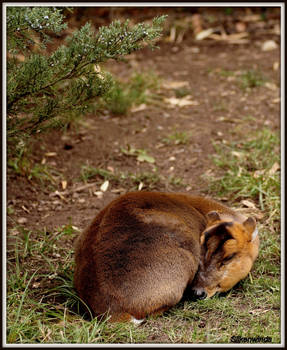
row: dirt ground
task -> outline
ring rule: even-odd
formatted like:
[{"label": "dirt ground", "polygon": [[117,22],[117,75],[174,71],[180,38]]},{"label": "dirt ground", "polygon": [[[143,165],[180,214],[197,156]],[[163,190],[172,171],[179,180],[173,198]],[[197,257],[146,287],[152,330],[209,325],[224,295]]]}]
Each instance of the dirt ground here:
[{"label": "dirt ground", "polygon": [[[124,188],[119,184],[110,183],[102,197],[94,193],[100,192],[99,178],[95,186],[76,190],[85,184],[80,179],[81,170],[84,165],[105,169],[113,172],[126,172],[137,173],[146,172],[159,174],[163,178],[151,189],[159,190],[207,193],[208,175],[219,175],[210,157],[214,152],[213,142],[223,143],[235,139],[247,134],[253,129],[260,129],[265,126],[274,129],[280,129],[279,97],[280,77],[280,47],[267,51],[262,50],[263,43],[268,40],[273,40],[279,44],[279,36],[271,29],[278,24],[278,20],[274,19],[270,28],[261,35],[250,33],[247,43],[239,44],[209,39],[197,41],[191,36],[186,35],[180,43],[169,40],[168,35],[159,43],[160,49],[152,51],[147,48],[129,56],[125,62],[109,63],[105,67],[119,79],[126,80],[134,72],[154,73],[160,80],[159,102],[145,105],[142,110],[129,112],[127,116],[114,116],[108,113],[87,116],[64,133],[56,131],[41,135],[34,141],[30,157],[36,163],[43,163],[57,170],[54,187],[13,174],[9,174],[7,188],[8,206],[13,206],[14,211],[8,222],[8,227],[15,222],[22,222],[28,229],[52,229],[70,222],[81,230],[100,209],[112,199],[120,194],[137,188],[133,186]],[[240,75],[249,70],[259,71],[266,82],[260,86],[244,90],[240,84]],[[129,145],[137,149],[143,149],[155,159],[155,163],[138,162],[135,157],[130,157],[120,152]],[[180,106],[170,103],[175,96],[175,86],[184,86],[189,92],[188,100],[191,104]],[[174,132],[186,132],[191,134],[190,140],[185,144],[167,144],[162,141]],[[181,181],[167,181],[172,177]],[[150,189],[143,183],[143,189]],[[67,187],[63,186],[63,181],[67,183]]]},{"label": "dirt ground", "polygon": [[[29,157],[33,165],[41,164],[47,166],[51,181],[43,181],[35,177],[29,178],[18,175],[8,169],[7,178],[7,208],[11,208],[7,219],[8,235],[13,234],[13,227],[20,225],[33,232],[32,237],[44,231],[53,232],[63,225],[71,224],[81,230],[87,226],[95,215],[115,197],[132,190],[175,191],[214,196],[208,189],[210,177],[218,177],[222,174],[211,159],[215,152],[214,143],[222,144],[248,137],[249,132],[266,127],[279,132],[280,128],[280,37],[278,33],[279,17],[273,11],[267,21],[254,20],[247,23],[247,40],[236,43],[226,40],[217,40],[210,38],[196,40],[191,30],[177,31],[185,35],[171,38],[172,31],[167,30],[159,44],[160,49],[152,51],[145,49],[130,55],[125,62],[108,62],[104,67],[117,78],[127,82],[134,72],[152,74],[158,78],[160,88],[153,93],[157,96],[150,102],[132,109],[126,116],[116,116],[106,111],[95,115],[88,115],[72,125],[65,131],[50,131],[32,140]],[[105,170],[116,176],[109,181],[108,188],[103,190],[104,177],[98,176],[84,180],[81,176],[84,165]],[[262,85],[244,89],[242,75],[249,71],[259,72],[262,79]],[[122,150],[129,147],[142,150],[155,159],[154,163],[138,161],[136,157],[125,154]],[[188,20],[191,13],[171,11],[169,21]],[[186,142],[164,141],[177,132],[191,135]],[[262,50],[262,45],[269,40],[276,42],[278,47],[266,51]],[[139,180],[120,179],[120,173],[137,175]],[[224,22],[218,19],[227,32],[238,22]],[[176,91],[182,87],[188,92],[186,96],[176,98]],[[151,338],[151,343],[160,339],[155,333]],[[103,22],[109,20],[103,11]],[[149,174],[145,179],[140,177],[142,173]],[[72,20],[81,23],[81,17]],[[72,248],[72,242],[68,242],[68,249]],[[146,16],[154,16],[153,11]]]}]

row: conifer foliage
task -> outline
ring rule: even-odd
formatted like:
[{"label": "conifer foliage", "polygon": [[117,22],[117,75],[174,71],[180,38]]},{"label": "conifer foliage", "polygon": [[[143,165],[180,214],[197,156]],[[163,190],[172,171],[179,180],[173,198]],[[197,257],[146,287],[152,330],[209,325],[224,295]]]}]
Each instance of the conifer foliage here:
[{"label": "conifer foliage", "polygon": [[151,25],[140,23],[131,27],[128,20],[123,23],[115,21],[108,26],[103,26],[96,32],[89,22],[66,38],[65,43],[49,54],[45,46],[68,26],[64,22],[63,9],[54,7],[7,7],[7,137],[13,144],[23,142],[27,136],[40,132],[47,128],[65,125],[70,120],[75,117],[87,112],[99,97],[104,97],[112,87],[113,79],[109,73],[103,73],[98,66],[109,59],[117,60],[134,51],[142,48],[147,45],[155,49],[155,40],[160,36],[165,16],[154,18]]}]

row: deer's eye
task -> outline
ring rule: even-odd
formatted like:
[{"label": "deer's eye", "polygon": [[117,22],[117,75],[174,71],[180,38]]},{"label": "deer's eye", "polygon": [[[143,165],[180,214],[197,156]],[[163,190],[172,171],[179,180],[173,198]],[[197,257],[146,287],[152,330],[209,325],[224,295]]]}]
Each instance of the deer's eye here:
[{"label": "deer's eye", "polygon": [[228,264],[234,257],[236,254],[237,253],[232,253],[232,254],[224,258],[221,262],[221,266],[224,265]]}]

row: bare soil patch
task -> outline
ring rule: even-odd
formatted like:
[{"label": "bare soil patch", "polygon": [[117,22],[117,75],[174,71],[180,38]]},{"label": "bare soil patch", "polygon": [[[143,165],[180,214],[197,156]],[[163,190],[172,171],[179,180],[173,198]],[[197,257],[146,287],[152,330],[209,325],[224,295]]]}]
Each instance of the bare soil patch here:
[{"label": "bare soil patch", "polygon": [[[145,50],[131,56],[126,63],[121,62],[108,64],[107,68],[120,79],[126,79],[135,71],[152,72],[161,78],[160,101],[156,104],[148,104],[144,110],[130,113],[126,116],[115,117],[109,114],[103,115],[89,115],[65,132],[55,131],[39,136],[33,143],[33,150],[30,157],[37,163],[45,162],[59,173],[54,187],[11,174],[8,179],[8,205],[14,205],[13,221],[23,217],[27,219],[25,225],[29,228],[51,228],[66,224],[71,217],[73,225],[83,228],[99,210],[114,197],[135,187],[110,186],[101,199],[94,195],[100,188],[88,188],[78,192],[72,190],[84,184],[80,179],[82,167],[88,164],[92,167],[132,173],[155,172],[166,178],[155,185],[154,190],[183,191],[207,193],[208,180],[203,175],[214,174],[216,170],[210,157],[214,151],[213,142],[225,142],[246,135],[252,130],[267,127],[278,129],[280,125],[279,100],[279,70],[275,70],[274,66],[279,60],[279,49],[265,52],[260,49],[263,38],[258,42],[253,42],[248,45],[232,45],[224,43],[185,41],[179,45],[162,43],[160,49],[153,52]],[[179,106],[168,103],[165,99],[175,98],[175,89],[171,88],[175,82],[185,83],[194,105]],[[263,85],[245,90],[241,87],[240,76],[250,70],[259,71],[265,81]],[[154,164],[138,162],[135,157],[129,157],[121,152],[121,148],[127,148],[129,144],[137,149],[143,149],[156,160]],[[174,132],[188,132],[192,136],[186,144],[167,144],[162,141]],[[67,181],[67,189],[63,191],[61,184],[62,180]],[[54,192],[65,192],[62,198]],[[176,185],[170,178],[180,179]]]}]

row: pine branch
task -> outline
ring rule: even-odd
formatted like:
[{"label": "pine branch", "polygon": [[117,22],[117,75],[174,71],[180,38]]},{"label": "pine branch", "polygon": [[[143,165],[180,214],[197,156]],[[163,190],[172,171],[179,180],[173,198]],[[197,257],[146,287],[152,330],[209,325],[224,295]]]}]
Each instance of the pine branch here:
[{"label": "pine branch", "polygon": [[[112,85],[112,79],[109,74],[96,72],[93,68],[110,59],[117,60],[132,52],[148,46],[152,49],[156,47],[154,41],[160,37],[165,16],[155,18],[151,25],[140,23],[132,27],[129,26],[129,21],[122,23],[115,21],[108,26],[100,27],[97,34],[88,23],[68,37],[65,43],[50,54],[44,51],[45,45],[52,38],[52,34],[59,34],[66,26],[63,22],[62,10],[50,7],[12,7],[7,10],[8,59],[7,70],[7,87],[8,137],[20,138],[36,132],[54,124],[53,120],[58,121],[62,120],[63,124],[74,114],[82,113],[95,103],[99,97],[103,97],[108,92]],[[17,55],[21,51],[25,57],[25,61],[17,61]],[[35,42],[40,50],[35,53]]]}]

